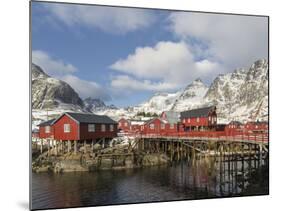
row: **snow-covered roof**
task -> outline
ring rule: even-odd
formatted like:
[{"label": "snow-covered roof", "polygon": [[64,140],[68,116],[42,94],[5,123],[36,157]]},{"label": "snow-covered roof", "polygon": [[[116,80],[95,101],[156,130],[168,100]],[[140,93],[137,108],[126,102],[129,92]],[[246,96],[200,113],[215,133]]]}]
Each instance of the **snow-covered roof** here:
[{"label": "snow-covered roof", "polygon": [[37,125],[40,126],[48,126],[52,125],[55,120],[56,119],[52,119],[50,120],[44,121]]},{"label": "snow-covered roof", "polygon": [[130,121],[131,125],[142,125],[146,122],[144,121],[132,120]]}]

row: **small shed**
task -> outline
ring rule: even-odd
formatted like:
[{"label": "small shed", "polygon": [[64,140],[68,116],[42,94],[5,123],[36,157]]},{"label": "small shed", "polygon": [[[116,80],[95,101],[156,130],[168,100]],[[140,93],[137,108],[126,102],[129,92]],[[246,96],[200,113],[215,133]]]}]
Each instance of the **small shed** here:
[{"label": "small shed", "polygon": [[32,130],[32,137],[35,138],[39,138],[39,129],[35,128]]},{"label": "small shed", "polygon": [[145,121],[139,120],[130,120],[130,131],[135,132],[140,132],[142,127],[145,123]]},{"label": "small shed", "polygon": [[268,133],[268,122],[266,121],[257,121],[255,122],[247,122],[245,125],[245,129],[247,132],[254,133]]},{"label": "small shed", "polygon": [[54,130],[53,123],[55,120],[56,119],[51,119],[49,120],[41,122],[38,126],[39,128],[39,138],[42,139],[54,139]]},{"label": "small shed", "polygon": [[181,124],[180,118],[180,114],[179,112],[171,111],[165,111],[161,113],[160,118],[165,122],[165,131],[169,133],[174,133],[178,132]]},{"label": "small shed", "polygon": [[144,124],[143,131],[144,134],[160,134],[161,132],[165,132],[165,125],[167,122],[162,120],[161,118],[157,117],[155,118],[154,118],[148,121]]},{"label": "small shed", "polygon": [[118,129],[121,131],[125,132],[129,132],[131,124],[130,120],[124,119],[126,118],[121,118],[118,122]]},{"label": "small shed", "polygon": [[243,132],[244,130],[244,126],[241,122],[237,121],[232,121],[228,123],[225,128],[225,131],[227,135],[235,135],[235,133],[239,132]]}]

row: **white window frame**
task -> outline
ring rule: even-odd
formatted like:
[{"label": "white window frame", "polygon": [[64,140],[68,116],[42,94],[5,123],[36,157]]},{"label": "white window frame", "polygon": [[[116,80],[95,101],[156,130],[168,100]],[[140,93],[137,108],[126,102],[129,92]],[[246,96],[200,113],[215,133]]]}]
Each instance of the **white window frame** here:
[{"label": "white window frame", "polygon": [[95,132],[95,124],[88,124],[88,132]]},{"label": "white window frame", "polygon": [[188,118],[188,123],[190,123],[190,118]]},{"label": "white window frame", "polygon": [[113,132],[114,130],[114,125],[112,124],[110,124],[110,131]]},{"label": "white window frame", "polygon": [[170,129],[174,129],[174,124],[170,124]]},{"label": "white window frame", "polygon": [[64,124],[64,133],[70,133],[71,131],[71,129],[70,124]]},{"label": "white window frame", "polygon": [[200,122],[200,118],[198,116],[196,120],[197,122],[198,124]]},{"label": "white window frame", "polygon": [[165,124],[163,123],[161,123],[161,129],[165,129]]},{"label": "white window frame", "polygon": [[152,122],[149,126],[150,129],[154,130],[155,128],[154,122],[153,124]]},{"label": "white window frame", "polygon": [[124,125],[126,128],[128,126],[128,122],[125,122]]},{"label": "white window frame", "polygon": [[106,130],[106,125],[105,124],[101,124],[101,132],[105,132]]},{"label": "white window frame", "polygon": [[45,125],[45,133],[50,133],[51,132],[51,128],[48,124],[46,127]]}]

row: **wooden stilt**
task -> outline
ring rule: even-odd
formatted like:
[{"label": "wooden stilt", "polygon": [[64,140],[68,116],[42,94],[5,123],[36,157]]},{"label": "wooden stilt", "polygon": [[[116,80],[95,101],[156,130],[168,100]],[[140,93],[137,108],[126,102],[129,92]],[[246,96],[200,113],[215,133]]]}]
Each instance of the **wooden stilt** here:
[{"label": "wooden stilt", "polygon": [[171,161],[173,161],[174,155],[174,144],[173,139],[170,144],[171,144]]},{"label": "wooden stilt", "polygon": [[47,143],[48,151],[48,157],[50,154],[50,139],[47,139]]},{"label": "wooden stilt", "polygon": [[67,148],[67,152],[70,153],[71,149],[71,144],[70,140],[67,141],[68,147]]},{"label": "wooden stilt", "polygon": [[43,141],[44,140],[40,139],[40,149],[41,155],[43,152]]},{"label": "wooden stilt", "polygon": [[54,145],[55,149],[55,155],[57,156],[58,155],[58,151],[57,140],[55,140],[55,147]]},{"label": "wooden stilt", "polygon": [[84,140],[84,153],[86,153],[87,152],[86,147],[86,140]]},{"label": "wooden stilt", "polygon": [[180,143],[178,142],[176,143],[177,147],[177,161],[181,160],[180,159],[180,146],[179,148]]},{"label": "wooden stilt", "polygon": [[77,152],[77,140],[74,140],[74,153],[76,156]]},{"label": "wooden stilt", "polygon": [[102,141],[102,148],[105,148],[105,138],[103,138]]},{"label": "wooden stilt", "polygon": [[60,140],[60,151],[62,155],[64,153],[63,148],[63,147],[62,143],[63,145],[62,140]]}]

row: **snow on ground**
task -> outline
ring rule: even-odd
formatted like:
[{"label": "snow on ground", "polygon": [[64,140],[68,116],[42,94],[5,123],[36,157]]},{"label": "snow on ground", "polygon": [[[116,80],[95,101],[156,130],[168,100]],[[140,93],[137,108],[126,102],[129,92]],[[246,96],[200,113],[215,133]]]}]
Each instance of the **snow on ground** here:
[{"label": "snow on ground", "polygon": [[118,137],[113,138],[110,144],[111,147],[114,144],[112,143],[117,144],[123,146],[129,146],[130,142],[132,144],[134,144],[135,140],[135,137],[131,136],[130,136],[126,134],[119,133],[118,136]]}]

